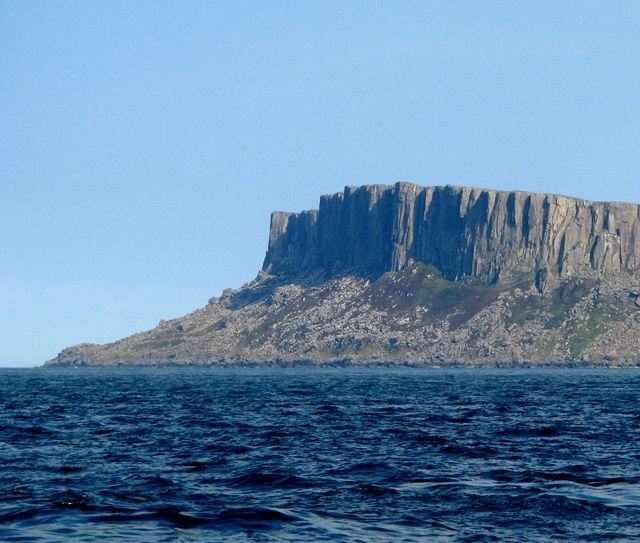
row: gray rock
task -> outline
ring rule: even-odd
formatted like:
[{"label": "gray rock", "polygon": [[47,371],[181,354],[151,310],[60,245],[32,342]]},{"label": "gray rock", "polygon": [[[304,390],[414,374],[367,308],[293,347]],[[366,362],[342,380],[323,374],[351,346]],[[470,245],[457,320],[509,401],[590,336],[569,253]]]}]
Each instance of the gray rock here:
[{"label": "gray rock", "polygon": [[319,209],[295,214],[278,212],[272,215],[268,249],[263,268],[265,272],[282,277],[299,278],[322,271],[326,277],[348,274],[370,277],[401,269],[411,260],[434,265],[450,280],[470,276],[482,278],[488,282],[505,282],[519,275],[543,270],[540,280],[547,284],[550,275],[567,278],[586,268],[606,273],[623,269],[637,269],[640,264],[640,209],[635,204],[590,202],[562,196],[519,192],[507,192],[450,186],[424,187],[408,183],[398,183],[393,186],[377,185],[345,188],[344,192],[322,197]]}]

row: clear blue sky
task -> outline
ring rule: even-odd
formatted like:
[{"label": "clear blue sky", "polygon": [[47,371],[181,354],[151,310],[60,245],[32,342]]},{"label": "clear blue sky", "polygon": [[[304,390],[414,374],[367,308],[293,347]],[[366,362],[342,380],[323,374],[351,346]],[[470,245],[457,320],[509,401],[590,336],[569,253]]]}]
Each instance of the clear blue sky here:
[{"label": "clear blue sky", "polygon": [[486,187],[563,193],[592,199],[640,201],[640,1],[567,2],[399,1],[175,2],[39,2],[1,0],[0,9],[0,366],[38,365],[72,343],[111,341],[199,307],[226,287],[237,287],[256,276],[266,249],[270,211],[315,208],[320,194],[341,190],[344,185],[410,180],[424,184],[467,184]]}]

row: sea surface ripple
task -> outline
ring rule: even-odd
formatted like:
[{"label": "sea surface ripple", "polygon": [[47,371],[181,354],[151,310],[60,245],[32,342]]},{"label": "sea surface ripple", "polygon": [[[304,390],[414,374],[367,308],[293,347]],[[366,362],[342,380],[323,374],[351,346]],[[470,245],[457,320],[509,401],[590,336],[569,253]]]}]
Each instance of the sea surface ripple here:
[{"label": "sea surface ripple", "polygon": [[319,370],[109,369],[0,370],[0,541],[327,541],[372,542],[457,541],[631,541],[640,539],[640,372],[636,370]]}]

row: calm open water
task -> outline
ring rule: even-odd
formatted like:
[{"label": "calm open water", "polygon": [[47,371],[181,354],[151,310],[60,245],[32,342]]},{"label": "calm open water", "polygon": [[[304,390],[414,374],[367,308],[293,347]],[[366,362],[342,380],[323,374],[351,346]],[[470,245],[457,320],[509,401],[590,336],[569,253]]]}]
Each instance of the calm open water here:
[{"label": "calm open water", "polygon": [[628,541],[640,539],[640,370],[529,370],[159,370],[0,370],[0,541],[354,541],[371,542],[456,541]]}]

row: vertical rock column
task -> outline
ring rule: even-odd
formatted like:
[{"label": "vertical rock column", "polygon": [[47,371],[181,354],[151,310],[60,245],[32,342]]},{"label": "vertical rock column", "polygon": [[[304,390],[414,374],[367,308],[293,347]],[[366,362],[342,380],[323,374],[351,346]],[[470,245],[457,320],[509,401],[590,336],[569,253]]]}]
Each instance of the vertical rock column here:
[{"label": "vertical rock column", "polygon": [[640,264],[640,208],[635,204],[597,203],[560,196],[518,192],[504,192],[452,186],[423,187],[409,183],[398,183],[394,186],[376,185],[345,188],[344,192],[321,197],[319,210],[296,213],[275,212],[272,216],[268,250],[263,269],[271,274],[292,276],[354,274],[373,277],[385,272],[399,270],[411,259],[433,265],[451,280],[470,275],[492,282],[506,281],[520,274],[534,272],[549,277],[568,277],[585,268],[606,272],[624,269],[636,269]]}]

